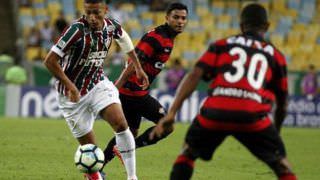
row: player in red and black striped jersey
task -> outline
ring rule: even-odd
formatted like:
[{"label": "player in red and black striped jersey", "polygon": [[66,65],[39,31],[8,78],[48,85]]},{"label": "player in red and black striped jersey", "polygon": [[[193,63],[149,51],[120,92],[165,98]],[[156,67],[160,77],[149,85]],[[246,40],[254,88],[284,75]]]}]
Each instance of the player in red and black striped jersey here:
[{"label": "player in red and black striped jersey", "polygon": [[[57,87],[59,108],[67,122],[71,131],[80,144],[96,144],[94,133],[92,128],[95,119],[98,114],[106,121],[108,122],[116,133],[117,145],[122,154],[125,154],[124,159],[125,165],[129,179],[137,180],[135,166],[135,141],[125,119],[116,87],[104,75],[103,68],[103,64],[113,39],[115,39],[123,51],[132,59],[136,75],[144,82],[140,85],[147,87],[149,85],[147,76],[144,72],[139,62],[130,38],[118,23],[111,19],[105,17],[107,11],[107,7],[103,0],[84,0],[84,5],[85,15],[67,28],[56,43],[51,49],[44,62],[49,71],[58,79]],[[100,174],[96,172],[92,174],[87,174],[88,179],[101,179]]]},{"label": "player in red and black striped jersey", "polygon": [[[166,65],[164,64],[168,61],[174,45],[174,40],[177,35],[183,31],[187,21],[188,10],[186,6],[180,3],[173,3],[167,8],[166,19],[166,23],[155,28],[144,35],[135,48],[135,52],[136,52],[144,70],[148,76],[150,84]],[[141,84],[134,73],[132,63],[123,71],[120,80],[116,81],[116,85],[119,89],[122,106],[131,131],[133,132],[134,136],[137,136],[141,121],[141,118],[144,117],[156,124],[165,115],[165,111],[161,104],[149,94],[149,87],[145,90],[138,85]],[[154,144],[161,139],[165,138],[165,136],[149,141],[149,134],[154,127],[151,127],[135,139],[137,148],[149,145]],[[109,142],[104,152],[105,152],[106,161],[110,161],[114,156],[112,151],[115,144],[115,140]]]},{"label": "player in red and black striped jersey", "polygon": [[[229,37],[225,39],[219,40],[210,45],[208,49],[200,59],[193,70],[185,77],[178,89],[173,103],[168,112],[168,115],[159,122],[157,126],[151,134],[151,138],[160,136],[173,126],[175,114],[181,106],[183,102],[194,90],[201,79],[208,81],[212,80],[209,86],[208,96],[201,107],[200,112],[196,117],[188,131],[186,137],[183,152],[177,159],[172,170],[171,175],[171,180],[180,180],[190,179],[192,175],[195,159],[200,158],[206,160],[210,160],[215,150],[224,140],[227,136],[232,135],[245,146],[259,159],[266,163],[275,173],[280,180],[295,180],[296,176],[292,172],[289,167],[283,142],[278,132],[285,115],[286,110],[287,88],[287,81],[286,62],[284,56],[271,44],[265,41],[263,37],[269,26],[266,10],[260,4],[250,4],[244,8],[241,14],[241,28],[242,34]],[[274,101],[277,105],[275,112],[275,121],[276,127],[272,124],[269,115]]]}]

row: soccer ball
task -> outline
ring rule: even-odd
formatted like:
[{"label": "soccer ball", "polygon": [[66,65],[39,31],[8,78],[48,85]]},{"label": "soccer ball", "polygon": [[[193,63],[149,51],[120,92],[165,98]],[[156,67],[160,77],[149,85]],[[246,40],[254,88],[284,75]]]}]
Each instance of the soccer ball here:
[{"label": "soccer ball", "polygon": [[103,166],[104,162],[104,154],[102,150],[97,146],[93,144],[84,144],[86,145],[79,146],[75,154],[75,156],[74,158],[76,167],[82,172],[85,173],[91,173],[99,171]]}]

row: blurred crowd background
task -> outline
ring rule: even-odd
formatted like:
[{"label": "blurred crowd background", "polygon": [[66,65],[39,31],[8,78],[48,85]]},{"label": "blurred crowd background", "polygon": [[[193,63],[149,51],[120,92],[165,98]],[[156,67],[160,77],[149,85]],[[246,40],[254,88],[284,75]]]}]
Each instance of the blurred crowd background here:
[{"label": "blurred crowd background", "polygon": [[[1,2],[0,16],[8,18],[2,18],[1,23],[7,27],[7,32],[2,32],[5,36],[0,38],[1,43],[0,47],[0,84],[13,83],[37,86],[46,86],[50,85],[51,76],[43,66],[42,61],[53,43],[66,26],[83,14],[83,0],[18,0],[14,1]],[[319,90],[317,83],[319,78],[320,60],[320,13],[320,0],[259,0],[267,9],[270,16],[271,26],[267,38],[284,53],[287,59],[289,74],[290,94],[300,95],[308,92],[312,89],[312,93],[316,96]],[[170,89],[174,90],[186,71],[191,67],[206,49],[209,43],[226,36],[239,33],[239,13],[243,5],[253,1],[229,0],[180,0],[189,7],[189,20],[186,30],[176,40],[172,56],[167,68],[174,67],[169,71],[163,72],[154,86],[161,89]],[[141,38],[143,34],[156,26],[165,23],[165,9],[170,0],[108,0],[109,16],[119,21],[135,43]],[[113,44],[106,62],[106,70],[112,80],[116,78],[123,67],[123,63],[126,58],[117,46]],[[171,78],[171,74],[177,74],[177,78]],[[206,89],[204,85],[198,89]],[[309,87],[312,82],[313,89]],[[177,70],[179,72],[169,72]]]}]

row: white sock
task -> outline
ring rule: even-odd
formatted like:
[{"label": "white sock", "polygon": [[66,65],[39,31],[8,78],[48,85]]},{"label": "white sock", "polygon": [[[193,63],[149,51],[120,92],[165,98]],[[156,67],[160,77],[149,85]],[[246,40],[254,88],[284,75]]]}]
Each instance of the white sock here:
[{"label": "white sock", "polygon": [[115,133],[116,141],[119,152],[120,151],[127,173],[128,179],[137,179],[136,176],[136,168],[135,149],[135,141],[133,136],[129,128],[127,130],[117,133]]}]

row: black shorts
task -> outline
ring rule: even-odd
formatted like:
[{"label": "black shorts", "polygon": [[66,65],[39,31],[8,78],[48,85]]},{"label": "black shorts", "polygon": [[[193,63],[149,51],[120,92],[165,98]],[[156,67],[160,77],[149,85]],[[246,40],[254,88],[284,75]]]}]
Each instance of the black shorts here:
[{"label": "black shorts", "polygon": [[140,97],[136,97],[120,94],[120,98],[122,105],[123,110],[127,121],[130,128],[135,129],[139,129],[141,121],[142,116],[143,117],[155,123],[157,123],[166,113],[166,112],[162,106],[156,99],[149,95],[150,94]]},{"label": "black shorts", "polygon": [[270,125],[270,126],[260,131],[252,132],[240,132],[224,131],[212,130],[202,127],[196,118],[188,130],[186,137],[186,142],[190,147],[195,156],[199,157],[205,160],[210,160],[213,154],[216,149],[224,140],[227,136],[232,135],[247,148],[252,153],[259,159],[263,161],[268,164],[277,161],[282,158],[286,157],[286,153],[284,145],[282,140],[275,128],[274,125]]}]

